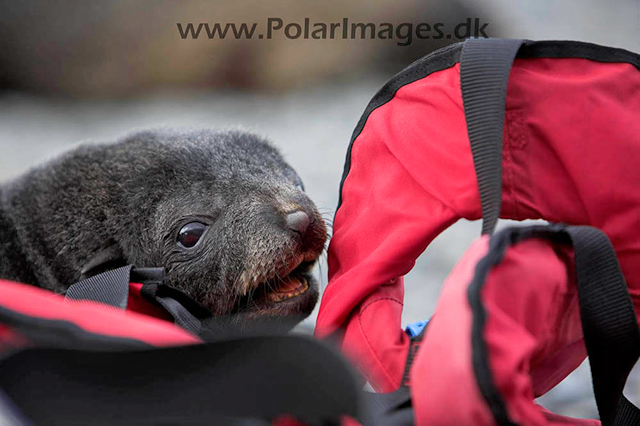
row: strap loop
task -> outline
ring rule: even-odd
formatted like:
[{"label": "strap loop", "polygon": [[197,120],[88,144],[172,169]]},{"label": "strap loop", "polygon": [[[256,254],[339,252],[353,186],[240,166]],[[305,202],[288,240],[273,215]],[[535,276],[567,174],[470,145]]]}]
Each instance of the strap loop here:
[{"label": "strap loop", "polygon": [[122,309],[126,309],[129,293],[129,285],[130,281],[143,283],[143,294],[152,302],[158,303],[173,317],[176,324],[199,336],[202,329],[202,320],[211,317],[210,312],[180,291],[164,285],[164,268],[134,268],[131,264],[123,267],[107,271],[84,280],[70,286],[64,298],[72,300],[89,300],[105,304]]}]

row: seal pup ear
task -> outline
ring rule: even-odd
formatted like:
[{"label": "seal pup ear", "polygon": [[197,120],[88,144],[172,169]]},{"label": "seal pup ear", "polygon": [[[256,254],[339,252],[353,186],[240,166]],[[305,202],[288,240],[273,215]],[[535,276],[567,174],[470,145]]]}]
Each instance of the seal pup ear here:
[{"label": "seal pup ear", "polygon": [[91,257],[81,270],[81,278],[85,279],[111,269],[113,269],[127,265],[121,248],[116,242],[100,250]]}]

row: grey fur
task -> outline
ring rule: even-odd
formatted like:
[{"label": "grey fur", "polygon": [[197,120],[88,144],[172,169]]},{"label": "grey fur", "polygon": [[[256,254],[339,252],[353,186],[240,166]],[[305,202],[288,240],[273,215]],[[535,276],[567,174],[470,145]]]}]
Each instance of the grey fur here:
[{"label": "grey fur", "polygon": [[[228,314],[239,308],[239,301],[251,305],[251,295],[263,285],[287,274],[303,260],[303,266],[310,266],[322,251],[326,238],[325,224],[313,203],[300,189],[299,177],[274,147],[256,135],[238,131],[201,131],[195,132],[150,131],[134,134],[115,144],[82,146],[0,187],[0,277],[36,285],[60,293],[88,272],[106,261],[139,266],[165,266],[168,284],[184,291],[219,315]],[[308,296],[289,302],[249,310],[257,314],[307,316],[317,301],[317,283],[310,282],[314,287]],[[179,228],[196,218],[210,226],[194,249],[186,250],[175,244]],[[300,208],[309,214],[312,224],[303,242],[286,229],[284,215]]]}]

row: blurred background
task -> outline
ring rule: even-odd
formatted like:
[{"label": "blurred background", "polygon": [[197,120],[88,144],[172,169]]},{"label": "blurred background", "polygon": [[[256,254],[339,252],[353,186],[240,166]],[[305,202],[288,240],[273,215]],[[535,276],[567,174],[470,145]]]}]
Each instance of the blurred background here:
[{"label": "blurred background", "polygon": [[[330,23],[343,21],[383,23],[443,23],[447,31],[470,18],[485,22],[487,36],[538,39],[575,39],[640,51],[640,0],[481,0],[412,1],[408,0],[291,0],[179,1],[92,1],[68,0],[54,3],[29,0],[0,4],[0,181],[7,180],[79,143],[111,141],[137,129],[153,127],[239,127],[269,136],[303,178],[308,192],[328,219],[333,217],[344,160],[351,133],[371,97],[395,73],[427,53],[459,39],[399,40],[288,39],[280,30],[272,39],[210,39],[203,34],[197,39],[181,37],[177,24],[222,23],[256,23],[263,29],[268,18],[278,18],[287,23],[319,22]],[[407,277],[403,324],[427,318],[432,314],[441,284],[462,252],[480,233],[480,224],[461,221],[435,240]],[[540,400],[551,410],[578,417],[596,417],[587,364]],[[626,391],[638,403],[638,374],[634,373]],[[326,286],[326,260],[318,272]],[[310,329],[315,319],[311,317],[302,328]]]}]

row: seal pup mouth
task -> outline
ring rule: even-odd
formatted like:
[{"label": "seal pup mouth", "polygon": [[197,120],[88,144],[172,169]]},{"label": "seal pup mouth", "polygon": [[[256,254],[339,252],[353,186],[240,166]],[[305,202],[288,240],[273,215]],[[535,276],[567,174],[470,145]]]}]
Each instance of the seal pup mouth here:
[{"label": "seal pup mouth", "polygon": [[306,278],[302,277],[295,278],[293,277],[287,277],[279,283],[275,285],[273,291],[267,296],[270,301],[276,303],[284,301],[300,295],[306,292],[309,288]]},{"label": "seal pup mouth", "polygon": [[316,260],[308,261],[299,261],[287,275],[283,276],[277,275],[260,283],[237,301],[233,309],[234,313],[254,312],[259,313],[267,313],[272,312],[281,314],[288,310],[290,314],[303,313],[310,304],[315,305],[318,296],[317,285],[311,271]]}]

